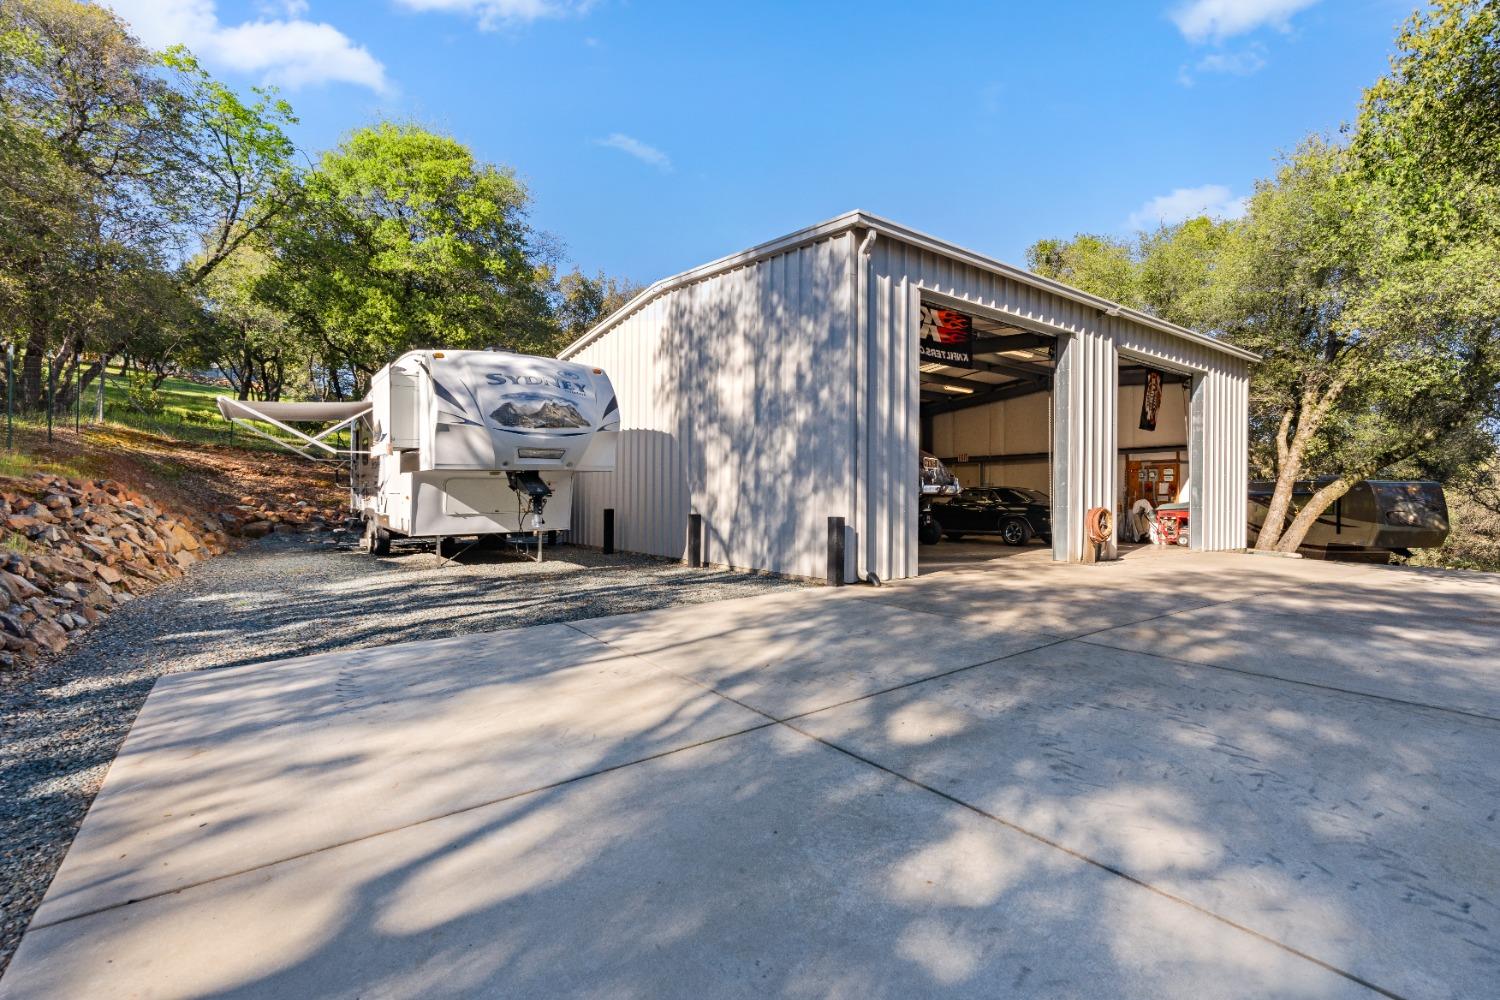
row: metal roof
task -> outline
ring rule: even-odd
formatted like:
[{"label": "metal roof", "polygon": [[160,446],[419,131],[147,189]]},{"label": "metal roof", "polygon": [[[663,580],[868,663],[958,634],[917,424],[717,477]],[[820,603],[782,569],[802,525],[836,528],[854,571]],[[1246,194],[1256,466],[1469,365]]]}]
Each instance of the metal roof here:
[{"label": "metal roof", "polygon": [[929,251],[1066,298],[1244,360],[1257,361],[1260,356],[1210,336],[1002,262],[875,215],[856,210],[653,283],[558,354],[561,359],[570,357],[650,300],[669,291],[830,237],[848,229],[868,230],[920,247]]}]

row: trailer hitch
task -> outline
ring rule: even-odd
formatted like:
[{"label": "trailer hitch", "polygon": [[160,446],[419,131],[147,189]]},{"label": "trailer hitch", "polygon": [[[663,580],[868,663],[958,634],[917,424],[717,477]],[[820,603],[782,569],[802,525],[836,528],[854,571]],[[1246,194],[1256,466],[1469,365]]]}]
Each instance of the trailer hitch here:
[{"label": "trailer hitch", "polygon": [[537,471],[507,471],[507,478],[510,488],[516,493],[524,527],[528,521],[536,536],[536,561],[541,563],[543,551],[543,512],[548,499],[554,494],[551,487],[543,480]]}]

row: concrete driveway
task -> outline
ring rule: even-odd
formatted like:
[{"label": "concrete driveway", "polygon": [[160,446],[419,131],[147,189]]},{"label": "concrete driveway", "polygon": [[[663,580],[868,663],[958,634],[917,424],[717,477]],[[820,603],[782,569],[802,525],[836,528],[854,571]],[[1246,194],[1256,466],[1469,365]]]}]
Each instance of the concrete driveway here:
[{"label": "concrete driveway", "polygon": [[1500,969],[1500,582],[1485,577],[1242,556],[1148,551],[1096,568],[1017,558],[883,587],[806,591],[163,678],[157,684],[0,987],[1,997],[792,996],[1493,997]]}]

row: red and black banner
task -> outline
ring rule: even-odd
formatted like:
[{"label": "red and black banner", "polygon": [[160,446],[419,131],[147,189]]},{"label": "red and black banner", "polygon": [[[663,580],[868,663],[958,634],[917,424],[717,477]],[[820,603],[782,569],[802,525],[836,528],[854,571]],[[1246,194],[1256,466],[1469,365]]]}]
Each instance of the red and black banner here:
[{"label": "red and black banner", "polygon": [[970,316],[957,311],[923,304],[921,308],[920,335],[920,361],[933,362],[959,367],[969,367],[973,360],[973,322]]},{"label": "red and black banner", "polygon": [[1146,431],[1156,431],[1157,416],[1162,400],[1162,389],[1163,381],[1161,372],[1148,369],[1145,375],[1144,387],[1139,428]]}]

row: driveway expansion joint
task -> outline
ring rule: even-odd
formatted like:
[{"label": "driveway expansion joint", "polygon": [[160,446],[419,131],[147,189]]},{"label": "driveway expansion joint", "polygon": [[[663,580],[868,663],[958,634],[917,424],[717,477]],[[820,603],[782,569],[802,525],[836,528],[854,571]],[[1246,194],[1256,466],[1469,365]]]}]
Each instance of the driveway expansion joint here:
[{"label": "driveway expansion joint", "polygon": [[[666,673],[693,684],[714,695],[768,720],[766,726],[778,725],[854,760],[1070,857],[1239,932],[1246,934],[1390,1000],[1409,1000],[1405,996],[1171,892],[1113,865],[1086,854],[963,799],[793,724],[795,720],[997,663],[1014,657],[1063,644],[1075,639],[1059,638],[1026,649],[907,682],[808,711],[780,717],[745,702],[693,677],[675,671],[639,653],[633,654]],[[1148,622],[1180,612],[1171,611],[1142,620]],[[1111,626],[1085,635],[1097,634],[1120,626]],[[1115,648],[1096,643],[1084,643],[1102,648]]]},{"label": "driveway expansion joint", "polygon": [[174,895],[248,874],[439,821],[555,789],[770,728],[776,723],[768,721],[759,724],[561,779],[512,793],[459,807],[436,814],[313,848],[226,873],[72,914],[54,920],[33,922],[28,930],[40,930],[61,925],[142,902]]},{"label": "driveway expansion joint", "polygon": [[1500,723],[1500,718],[1462,709],[1409,700],[1367,691],[1361,691],[1255,671],[1209,662],[1191,660],[1166,654],[1077,637],[1074,641],[1098,648],[1144,656],[1186,666],[1217,670],[1230,673],[1362,698],[1376,700],[1392,704],[1455,715],[1490,723]]}]

